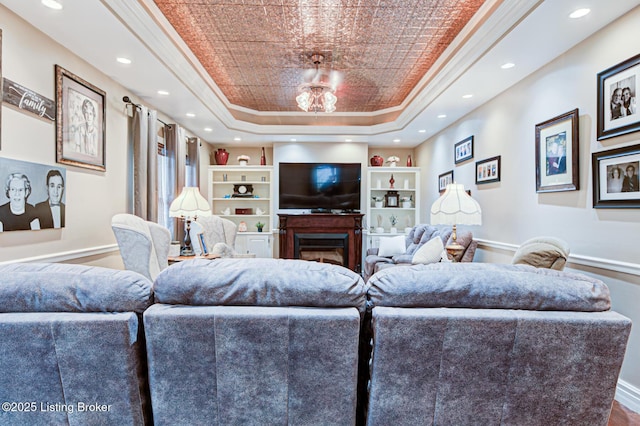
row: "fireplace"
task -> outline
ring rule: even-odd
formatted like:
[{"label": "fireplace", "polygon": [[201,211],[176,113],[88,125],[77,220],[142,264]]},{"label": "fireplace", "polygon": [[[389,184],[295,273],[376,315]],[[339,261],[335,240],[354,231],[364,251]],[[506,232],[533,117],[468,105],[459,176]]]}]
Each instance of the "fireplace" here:
[{"label": "fireplace", "polygon": [[362,243],[362,214],[320,214],[303,214],[299,215],[279,214],[279,231],[280,237],[279,258],[310,260],[341,265],[359,273],[361,269]]},{"label": "fireplace", "polygon": [[337,234],[331,233],[312,233],[308,234],[300,233],[294,234],[294,258],[299,259],[315,261],[323,263],[330,263],[346,267],[349,263],[348,248],[348,233],[342,233]]}]

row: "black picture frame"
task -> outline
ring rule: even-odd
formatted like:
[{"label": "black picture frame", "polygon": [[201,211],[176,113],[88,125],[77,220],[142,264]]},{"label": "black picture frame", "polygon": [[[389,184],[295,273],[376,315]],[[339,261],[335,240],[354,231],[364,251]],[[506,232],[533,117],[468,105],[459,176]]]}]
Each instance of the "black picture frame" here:
[{"label": "black picture frame", "polygon": [[472,135],[454,145],[454,159],[455,165],[469,160],[473,158],[474,136]]},{"label": "black picture frame", "polygon": [[106,171],[105,151],[106,137],[105,133],[106,123],[106,92],[58,65],[55,65],[56,91],[56,154],[58,163],[65,164],[100,171]]},{"label": "black picture frame", "polygon": [[399,199],[399,195],[397,191],[388,191],[385,195],[385,207],[399,208],[400,204]]},{"label": "black picture frame", "polygon": [[438,191],[441,193],[445,190],[447,185],[454,182],[454,171],[450,170],[439,175],[438,180]]},{"label": "black picture frame", "polygon": [[574,109],[535,126],[535,146],[536,156],[535,160],[536,174],[536,192],[540,193],[575,190],[579,190],[579,109]]},{"label": "black picture frame", "polygon": [[[640,208],[640,189],[638,185],[638,173],[640,169],[640,144],[592,153],[593,189],[593,208]],[[628,173],[629,169],[633,169],[633,176]]]},{"label": "black picture frame", "polygon": [[501,180],[501,156],[496,156],[489,158],[476,162],[475,182],[477,185],[498,182]]},{"label": "black picture frame", "polygon": [[[634,132],[640,130],[640,114],[635,103],[640,85],[640,54],[639,54],[601,72],[597,74],[597,140],[602,140]],[[628,90],[628,106],[618,103],[619,98],[613,99],[619,90],[623,103],[625,94]]]}]

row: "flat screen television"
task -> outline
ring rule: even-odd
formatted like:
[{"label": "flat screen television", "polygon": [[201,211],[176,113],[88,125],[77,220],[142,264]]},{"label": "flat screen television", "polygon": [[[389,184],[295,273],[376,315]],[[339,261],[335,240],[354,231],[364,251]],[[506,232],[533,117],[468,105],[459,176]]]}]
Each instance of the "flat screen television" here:
[{"label": "flat screen television", "polygon": [[309,209],[313,212],[322,212],[335,210],[348,211],[360,211],[361,181],[361,163],[279,163],[279,209]]}]

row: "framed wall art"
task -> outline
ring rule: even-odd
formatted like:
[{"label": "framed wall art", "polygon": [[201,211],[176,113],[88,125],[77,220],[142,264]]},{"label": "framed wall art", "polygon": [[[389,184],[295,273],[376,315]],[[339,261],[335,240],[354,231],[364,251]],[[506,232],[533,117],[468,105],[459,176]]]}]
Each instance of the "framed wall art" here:
[{"label": "framed wall art", "polygon": [[501,156],[496,156],[487,159],[476,162],[476,184],[484,184],[496,182],[500,182]]},{"label": "framed wall art", "polygon": [[456,164],[466,161],[473,158],[473,147],[474,137],[473,135],[459,142],[454,145],[454,159]]},{"label": "framed wall art", "polygon": [[597,108],[597,139],[602,140],[640,130],[640,115],[637,110],[636,99],[640,77],[640,54],[597,74],[597,81],[598,101]]},{"label": "framed wall art", "polygon": [[536,193],[574,190],[579,189],[579,129],[578,125],[579,115],[578,109],[566,113],[536,125],[535,130],[536,168]]},{"label": "framed wall art", "polygon": [[638,174],[640,170],[640,145],[635,145],[594,153],[592,155],[593,185],[593,208],[640,208],[640,191]]},{"label": "framed wall art", "polygon": [[446,172],[439,175],[438,182],[438,189],[441,194],[444,190],[445,190],[447,185],[454,182],[454,177],[453,170],[451,170]]},{"label": "framed wall art", "polygon": [[56,130],[57,162],[70,165],[101,171],[105,171],[105,125],[106,107],[105,100],[107,93],[56,64],[55,68],[56,80]]},{"label": "framed wall art", "polygon": [[65,193],[66,172],[64,168],[0,157],[0,181],[7,187],[0,192],[0,232],[61,228],[65,227],[66,198]]}]

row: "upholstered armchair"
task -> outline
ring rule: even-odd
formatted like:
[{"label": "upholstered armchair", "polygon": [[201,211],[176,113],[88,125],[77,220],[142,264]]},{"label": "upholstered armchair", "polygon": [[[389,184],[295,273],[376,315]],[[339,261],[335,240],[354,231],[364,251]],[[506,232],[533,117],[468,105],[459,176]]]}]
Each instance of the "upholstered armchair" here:
[{"label": "upholstered armchair", "polygon": [[540,268],[544,268],[558,270],[563,270],[569,255],[570,249],[567,243],[557,238],[544,236],[529,239],[522,244],[516,252],[512,260],[512,264],[525,264]]},{"label": "upholstered armchair", "polygon": [[171,236],[169,230],[159,224],[147,221],[137,216],[130,214],[117,214],[112,219],[112,228],[118,243],[125,269],[137,272],[153,281],[160,272],[168,266],[168,256],[171,240]]},{"label": "upholstered armchair", "polygon": [[237,233],[237,227],[235,223],[227,219],[214,215],[204,217],[198,217],[197,220],[191,223],[191,239],[194,244],[194,250],[199,254],[197,239],[197,233],[203,233],[205,244],[210,252],[217,252],[221,255],[227,253],[231,254],[235,253],[235,244]]},{"label": "upholstered armchair", "polygon": [[[405,236],[405,251],[401,254],[396,254],[391,256],[381,255],[379,248],[371,248],[367,250],[367,256],[365,257],[364,278],[366,282],[371,275],[383,269],[399,265],[410,265],[414,255],[419,249],[433,238],[437,236],[441,238],[444,246],[450,243],[452,232],[452,227],[438,227],[427,224],[418,224],[412,228],[410,232]],[[449,260],[457,262],[469,262],[473,261],[474,256],[477,245],[477,241],[473,240],[473,236],[471,232],[458,230],[457,235],[457,242],[463,246],[464,250],[455,258]]]}]

